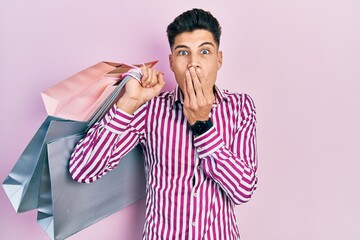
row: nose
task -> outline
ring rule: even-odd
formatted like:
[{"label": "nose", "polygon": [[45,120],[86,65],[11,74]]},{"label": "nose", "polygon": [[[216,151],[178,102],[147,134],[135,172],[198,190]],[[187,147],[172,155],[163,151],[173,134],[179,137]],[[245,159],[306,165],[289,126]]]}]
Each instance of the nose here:
[{"label": "nose", "polygon": [[198,56],[197,57],[194,53],[193,55],[191,55],[187,66],[188,70],[190,67],[198,68],[202,67],[201,66]]}]

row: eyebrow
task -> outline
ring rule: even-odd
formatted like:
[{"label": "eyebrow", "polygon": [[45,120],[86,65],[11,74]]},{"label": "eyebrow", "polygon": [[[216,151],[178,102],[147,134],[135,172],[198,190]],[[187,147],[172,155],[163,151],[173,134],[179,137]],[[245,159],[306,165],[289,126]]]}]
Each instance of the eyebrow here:
[{"label": "eyebrow", "polygon": [[179,48],[190,48],[188,46],[184,45],[178,45],[173,49],[175,50]]},{"label": "eyebrow", "polygon": [[[215,48],[214,44],[211,42],[205,42],[201,43],[198,47],[201,47],[205,45],[210,45],[214,47]],[[175,50],[179,48],[187,48],[188,50],[189,47],[185,45],[178,45],[173,49]]]},{"label": "eyebrow", "polygon": [[205,42],[199,45],[199,47],[201,47],[205,45],[210,45],[214,47],[215,49],[215,45],[211,42]]}]

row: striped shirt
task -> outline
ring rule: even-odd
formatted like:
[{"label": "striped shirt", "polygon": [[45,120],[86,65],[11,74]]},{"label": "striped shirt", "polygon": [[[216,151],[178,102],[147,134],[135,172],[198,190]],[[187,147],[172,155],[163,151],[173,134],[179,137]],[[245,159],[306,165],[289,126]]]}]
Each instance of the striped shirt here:
[{"label": "striped shirt", "polygon": [[256,113],[253,101],[247,94],[237,94],[215,87],[216,97],[210,115],[213,125],[208,131],[199,136],[194,136],[182,111],[183,96],[178,86],[175,90],[162,93],[143,105],[132,115],[125,113],[114,106],[103,119],[94,125],[76,146],[70,160],[70,172],[73,178],[79,182],[89,183],[98,179],[117,166],[121,158],[137,145],[141,144],[145,154],[146,184],[146,215],[143,239],[239,239],[240,235],[237,225],[234,211],[235,205],[247,202],[256,188],[257,180],[256,174],[257,166],[256,141]]}]

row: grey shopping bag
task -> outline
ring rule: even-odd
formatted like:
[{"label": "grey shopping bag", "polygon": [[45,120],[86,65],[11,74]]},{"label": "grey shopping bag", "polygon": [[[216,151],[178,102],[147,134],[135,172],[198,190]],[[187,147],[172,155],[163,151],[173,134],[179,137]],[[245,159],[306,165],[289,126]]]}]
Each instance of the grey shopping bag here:
[{"label": "grey shopping bag", "polygon": [[[38,208],[38,199],[40,182],[43,164],[47,156],[46,153],[46,147],[45,143],[60,137],[67,136],[74,133],[74,127],[77,132],[86,128],[87,124],[86,122],[76,122],[55,117],[48,116],[44,121],[27,146],[8,175],[3,182],[2,185],[6,193],[16,212],[19,213]],[[71,122],[70,127],[50,127],[50,123],[54,121],[62,122],[66,125]]]},{"label": "grey shopping bag", "polygon": [[[91,118],[86,129],[81,127],[71,135],[47,142],[47,148],[46,157],[43,166],[39,198],[38,211],[38,215],[37,219],[39,224],[52,239],[63,239],[95,223],[137,201],[145,196],[145,183],[144,156],[140,144],[122,158],[118,166],[100,179],[90,184],[78,183],[71,178],[68,167],[70,156],[77,142],[83,137],[87,131],[95,122],[99,121],[114,103],[121,90],[127,81],[131,79],[131,76],[126,76],[118,85],[114,91],[99,107],[96,112]],[[65,127],[64,123],[53,121],[50,125],[53,129],[64,128],[71,128],[72,123]],[[136,77],[141,77],[135,73]]]},{"label": "grey shopping bag", "polygon": [[[48,116],[44,121],[27,146],[6,178],[3,182],[2,185],[6,193],[16,212],[19,213],[35,209],[38,207],[38,199],[40,183],[40,179],[42,174],[42,168],[44,161],[47,156],[45,153],[46,143],[57,138],[71,135],[79,133],[83,133],[90,128],[93,124],[101,119],[116,100],[116,99],[126,82],[131,79],[131,76],[126,76],[118,84],[115,89],[110,95],[99,107],[88,122],[68,120],[52,116]],[[58,124],[52,125],[52,129],[48,129],[52,121],[65,122],[71,123],[69,125],[65,124],[61,126]],[[138,78],[141,75],[134,73]]]},{"label": "grey shopping bag", "polygon": [[144,156],[141,148],[139,145],[122,158],[117,168],[108,173],[100,179],[90,184],[78,183],[72,179],[68,170],[69,159],[75,145],[84,135],[79,134],[58,139],[47,144],[47,161],[45,162],[40,191],[38,214],[37,220],[40,225],[52,239],[64,239],[137,201],[145,196],[145,181]]}]

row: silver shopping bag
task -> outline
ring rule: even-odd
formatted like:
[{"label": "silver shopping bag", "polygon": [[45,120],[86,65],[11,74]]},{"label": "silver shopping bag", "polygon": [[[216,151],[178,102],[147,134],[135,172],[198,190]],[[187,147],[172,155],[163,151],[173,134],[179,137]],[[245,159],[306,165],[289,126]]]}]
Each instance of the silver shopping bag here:
[{"label": "silver shopping bag", "polygon": [[52,239],[64,239],[83,229],[120,210],[140,199],[145,196],[145,181],[144,156],[141,147],[138,145],[123,158],[115,169],[108,173],[100,179],[90,184],[78,183],[73,180],[68,170],[69,159],[75,145],[84,135],[80,134],[58,139],[47,144],[47,160],[44,165],[39,198],[38,216],[37,218],[38,222],[41,226]]},{"label": "silver shopping bag", "polygon": [[[44,161],[47,157],[46,152],[46,147],[45,143],[49,141],[76,133],[80,130],[82,131],[86,128],[87,124],[86,122],[76,122],[50,116],[48,116],[44,121],[27,146],[8,175],[3,182],[2,185],[6,193],[16,212],[19,213],[35,209],[38,207],[38,199],[41,174]],[[62,122],[69,127],[61,128],[54,126],[50,127],[50,123],[54,121]],[[68,123],[72,123],[69,126]]]},{"label": "silver shopping bag", "polygon": [[[88,129],[103,116],[114,103],[122,88],[125,84],[132,76],[126,76],[119,84],[113,92],[96,111],[88,124],[86,129],[80,128],[72,135],[52,140],[47,142],[46,160],[44,162],[41,176],[41,183],[40,187],[37,219],[39,224],[52,239],[63,239],[89,226],[122,209],[140,199],[145,197],[145,179],[144,156],[140,144],[122,158],[118,166],[100,179],[90,184],[79,183],[74,181],[70,175],[68,166],[71,153],[79,140],[84,137]],[[62,128],[72,128],[59,121],[54,121],[50,123],[50,127],[55,129]],[[134,73],[133,75],[140,77],[138,74]]]}]

